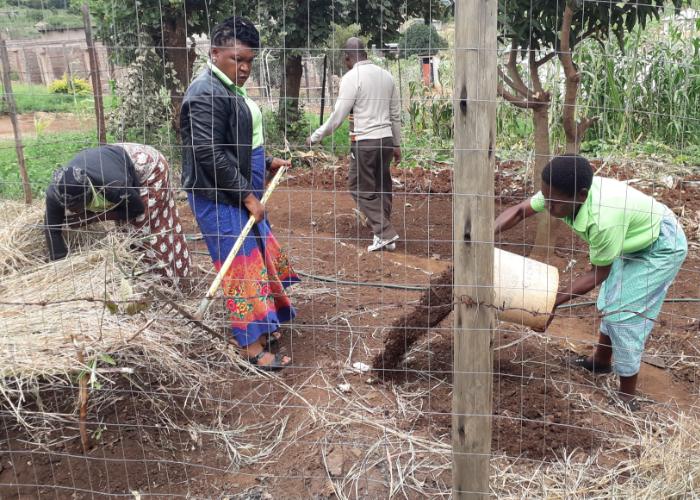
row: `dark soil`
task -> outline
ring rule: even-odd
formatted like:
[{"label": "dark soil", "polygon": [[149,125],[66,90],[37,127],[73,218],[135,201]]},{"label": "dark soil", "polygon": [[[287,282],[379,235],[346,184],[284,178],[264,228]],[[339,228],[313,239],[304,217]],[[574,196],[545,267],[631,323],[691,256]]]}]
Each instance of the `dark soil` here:
[{"label": "dark soil", "polygon": [[[536,343],[525,341],[511,348],[498,351],[493,360],[493,423],[492,450],[507,456],[549,460],[567,450],[579,449],[587,454],[599,447],[612,424],[600,416],[569,401],[559,388],[573,387],[577,390],[594,387],[594,380],[586,374],[554,360],[557,355],[565,357],[566,351],[555,352],[551,349],[544,351]],[[426,375],[451,382],[453,355],[451,338],[446,336],[431,343],[429,352],[419,353],[405,366],[413,375],[413,383]],[[451,411],[452,396],[450,386],[433,383],[430,394],[424,401],[426,410],[420,424],[427,427],[438,435],[450,435],[452,422]],[[518,338],[514,335],[505,334],[497,340],[504,345]],[[546,357],[552,359],[545,364]]]},{"label": "dark soil", "polygon": [[452,276],[453,272],[451,267],[435,278],[431,279],[430,286],[422,295],[418,305],[409,313],[394,321],[391,329],[386,335],[384,343],[384,350],[375,357],[373,363],[373,368],[381,372],[382,376],[388,376],[397,369],[406,352],[408,352],[414,343],[431,328],[440,323],[453,310]]},{"label": "dark soil", "polygon": [[[352,211],[354,204],[346,189],[347,162],[341,161],[338,168],[294,169],[295,177],[281,187],[267,206],[279,241],[289,248],[294,268],[310,274],[352,281],[432,286],[428,294],[382,288],[339,285],[306,278],[294,298],[298,316],[292,329],[285,330],[281,350],[292,357],[294,364],[279,375],[285,383],[298,388],[309,402],[334,410],[336,401],[325,385],[351,382],[356,396],[380,414],[396,412],[392,386],[421,394],[421,417],[401,423],[406,431],[449,441],[451,426],[452,341],[448,315],[452,307],[451,274],[447,269],[452,253],[452,181],[450,171],[395,170],[394,222],[402,237],[394,254],[368,255],[363,249],[371,239],[371,231],[358,225]],[[89,424],[94,446],[85,457],[80,448],[74,403],[76,388],[50,379],[40,382],[44,409],[58,412],[59,431],[43,433],[40,445],[16,425],[15,417],[4,405],[0,414],[0,498],[103,498],[109,495],[129,496],[131,491],[168,497],[212,497],[246,494],[279,498],[329,498],[334,497],[319,450],[322,443],[346,441],[364,453],[384,437],[349,425],[341,439],[317,423],[304,427],[309,409],[286,396],[275,381],[241,380],[218,365],[212,367],[213,379],[200,393],[186,394],[155,376],[147,386],[104,383],[102,405],[90,405]],[[624,434],[617,421],[582,407],[569,393],[582,392],[605,401],[601,381],[566,365],[568,342],[563,336],[549,338],[548,342],[499,329],[494,335],[494,348],[515,344],[495,351],[493,369],[493,450],[512,459],[548,460],[564,452],[586,454],[607,442],[607,436]],[[266,465],[234,468],[222,443],[191,433],[190,420],[207,427],[242,426],[288,418],[285,442]],[[662,320],[648,341],[647,350],[669,360],[699,360],[700,333],[698,304],[665,305]],[[576,277],[587,268],[586,246],[568,231],[552,235],[551,247],[544,259],[562,271],[562,281]],[[523,163],[501,161],[496,170],[496,212],[522,199],[534,190],[523,177]],[[644,187],[686,218],[700,210],[700,188],[682,185],[672,189],[656,186]],[[696,247],[692,251],[668,297],[697,297],[700,264]],[[355,458],[353,463],[368,480],[353,495],[366,498],[386,497],[389,473],[379,467],[372,469]],[[700,374],[692,363],[680,363],[663,371],[687,397],[697,398]],[[500,246],[522,255],[530,254],[537,222],[532,220],[506,233]],[[571,310],[572,319],[561,318],[561,331],[593,336],[596,330],[594,309]],[[347,361],[375,362],[387,384],[368,385],[367,376],[343,374]],[[198,233],[186,206],[181,209],[187,233]],[[633,179],[634,173],[619,168],[602,174]],[[208,255],[197,254],[197,264],[205,271],[212,267]],[[207,253],[203,242],[192,242],[191,251]],[[426,271],[435,263],[440,269],[431,280]],[[163,425],[162,415],[168,415],[176,425]],[[410,344],[421,347],[405,359]],[[687,226],[689,236],[698,229]],[[199,274],[200,281],[212,276]]]}]

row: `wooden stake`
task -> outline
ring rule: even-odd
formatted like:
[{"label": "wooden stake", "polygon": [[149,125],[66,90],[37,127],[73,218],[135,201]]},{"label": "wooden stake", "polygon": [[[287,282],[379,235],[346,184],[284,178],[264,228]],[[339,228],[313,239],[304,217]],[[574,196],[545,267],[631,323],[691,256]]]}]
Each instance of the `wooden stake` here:
[{"label": "wooden stake", "polygon": [[0,58],[2,61],[2,74],[5,97],[7,103],[14,134],[16,152],[20,174],[22,181],[25,204],[32,204],[32,194],[31,187],[26,167],[20,126],[18,121],[17,110],[11,83],[9,54],[7,50],[6,41],[0,37]]},{"label": "wooden stake", "polygon": [[484,499],[489,497],[489,460],[491,451],[492,389],[492,364],[491,339],[494,323],[494,308],[488,307],[493,301],[493,248],[494,190],[497,60],[497,0],[457,0],[456,5],[454,115],[455,134],[454,149],[455,158],[453,207],[454,261],[454,293],[456,297],[468,296],[475,304],[458,303],[455,308],[454,331],[454,383],[452,408],[453,494],[455,499]]},{"label": "wooden stake", "polygon": [[[85,371],[79,376],[79,428],[82,447],[85,454],[87,454],[90,449],[90,441],[86,426],[88,407],[89,394],[88,389],[88,383],[89,373]],[[78,359],[82,367],[85,366],[85,361],[83,351],[78,351]]]},{"label": "wooden stake", "polygon": [[85,33],[90,66],[90,72],[93,90],[98,136],[98,142],[101,144],[106,144],[106,132],[100,75],[99,62],[93,41],[89,8],[87,4],[83,4],[81,10],[82,10]]},{"label": "wooden stake", "polygon": [[327,72],[327,62],[328,58],[326,53],[323,62],[323,72],[321,90],[320,113],[319,125],[323,125],[326,92]]}]

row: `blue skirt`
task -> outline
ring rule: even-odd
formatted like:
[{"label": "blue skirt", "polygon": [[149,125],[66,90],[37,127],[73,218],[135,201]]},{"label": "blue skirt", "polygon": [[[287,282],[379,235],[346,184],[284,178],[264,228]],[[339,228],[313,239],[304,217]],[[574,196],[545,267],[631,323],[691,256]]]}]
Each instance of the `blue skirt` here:
[{"label": "blue skirt", "polygon": [[[232,334],[240,346],[246,346],[259,340],[261,336],[277,331],[281,323],[290,321],[297,315],[284,289],[300,280],[291,267],[286,254],[282,249],[273,234],[267,218],[254,226],[234,260],[222,283],[232,325]],[[216,270],[220,269],[250,216],[246,209],[211,200],[188,192],[188,200],[204,238]],[[265,169],[264,149],[260,147],[252,151],[252,184],[254,194],[260,199],[264,191]]]}]

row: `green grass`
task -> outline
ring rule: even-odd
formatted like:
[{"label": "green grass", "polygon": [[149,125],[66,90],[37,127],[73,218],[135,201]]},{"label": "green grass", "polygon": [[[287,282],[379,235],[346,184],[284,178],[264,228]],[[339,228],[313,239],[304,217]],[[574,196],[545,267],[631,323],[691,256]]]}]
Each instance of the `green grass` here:
[{"label": "green grass", "polygon": [[[332,135],[325,138],[320,142],[323,149],[332,154],[339,156],[347,155],[350,151],[350,145],[349,124],[347,119],[342,124]],[[312,132],[319,126],[319,116],[317,115],[307,113],[307,118],[311,126]],[[324,115],[324,121],[326,121],[331,111]]]},{"label": "green grass", "polygon": [[40,22],[44,23],[50,28],[83,28],[83,22],[80,14],[70,12],[63,9],[37,9],[5,5],[1,9],[4,14],[0,15],[0,30],[6,33],[12,38],[36,38],[41,35],[35,25]]},{"label": "green grass", "polygon": [[[82,113],[94,113],[94,101],[92,96],[76,96],[64,94],[58,94],[49,92],[47,87],[41,85],[25,84],[13,82],[12,89],[16,104],[19,113],[44,112],[60,112],[81,114]],[[107,110],[117,105],[117,100],[112,96],[104,96],[104,105]],[[6,103],[3,99],[0,103],[0,113],[4,114],[8,112]],[[0,85],[0,92],[4,93],[4,87]]]},{"label": "green grass", "polygon": [[[80,150],[97,145],[96,134],[92,130],[88,132],[80,132],[53,134],[46,134],[34,139],[24,139],[24,155],[33,193],[37,196],[42,196],[54,170],[68,161]],[[0,146],[0,198],[20,199],[23,194],[16,153],[14,140],[1,140]]]},{"label": "green grass", "polygon": [[[284,150],[286,137],[292,149],[305,149],[304,141],[319,125],[319,116],[312,113],[305,113],[305,123],[288,127],[285,134],[277,118],[277,113],[273,111],[265,111],[263,121],[264,127],[265,146],[269,154],[280,154]],[[350,150],[349,126],[346,119],[343,124],[330,136],[325,138],[321,143],[321,147],[327,152],[339,156],[347,155]],[[325,122],[331,111],[323,117]]]}]

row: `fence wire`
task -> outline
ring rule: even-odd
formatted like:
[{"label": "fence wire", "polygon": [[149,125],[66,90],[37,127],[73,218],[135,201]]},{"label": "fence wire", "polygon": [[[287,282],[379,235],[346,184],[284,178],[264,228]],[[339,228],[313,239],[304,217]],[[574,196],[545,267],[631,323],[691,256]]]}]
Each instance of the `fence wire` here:
[{"label": "fence wire", "polygon": [[[641,498],[694,497],[700,470],[697,368],[700,366],[700,16],[690,2],[499,2],[493,192],[475,192],[455,185],[455,61],[479,47],[457,47],[455,13],[464,3],[433,1],[376,4],[362,1],[160,3],[94,1],[88,6],[97,57],[90,59],[81,10],[61,1],[8,0],[0,8],[8,70],[0,115],[0,495],[2,498],[438,498],[474,494],[493,497]],[[492,410],[489,491],[453,492],[454,336],[469,334],[455,323],[454,306],[477,307],[492,316]],[[477,303],[455,287],[452,255],[465,244],[459,207],[489,200],[501,222],[518,205],[522,213],[533,216],[487,240],[470,242],[495,247],[491,304]],[[286,170],[205,310],[203,300],[278,167]],[[575,153],[589,159],[594,178],[583,192],[563,173],[541,180],[543,167],[554,157]],[[568,207],[569,225],[546,214],[531,215],[532,200],[544,188],[544,208]],[[96,101],[104,103],[108,147],[99,143]],[[573,290],[571,299],[554,309],[558,292]],[[230,16],[246,16],[222,31],[219,24]],[[561,201],[562,185],[575,185],[574,194]],[[265,363],[285,366],[274,373],[258,369]],[[595,351],[598,374],[585,369]],[[619,391],[636,383],[634,399]]]}]

